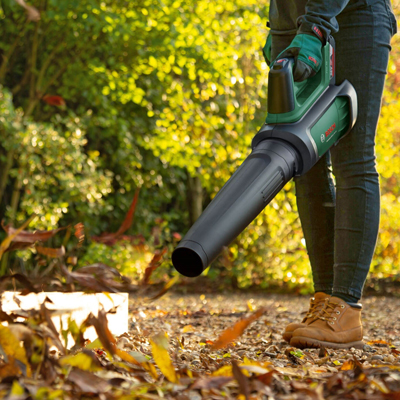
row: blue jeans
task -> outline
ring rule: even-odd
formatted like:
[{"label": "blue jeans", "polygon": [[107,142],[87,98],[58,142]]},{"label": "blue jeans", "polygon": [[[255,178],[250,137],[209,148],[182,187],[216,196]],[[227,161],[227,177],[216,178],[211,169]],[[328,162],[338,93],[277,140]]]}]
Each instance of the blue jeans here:
[{"label": "blue jeans", "polygon": [[[337,18],[339,25],[339,32],[335,34],[337,83],[341,83],[345,79],[349,80],[356,89],[358,100],[358,119],[352,131],[333,148],[305,175],[295,179],[297,204],[312,268],[315,291],[342,293],[359,299],[370,267],[378,235],[380,212],[380,198],[379,177],[376,170],[375,151],[375,138],[390,48],[390,39],[396,31],[396,24],[391,8],[389,0],[382,0],[370,6],[355,10],[341,13]],[[337,180],[335,185],[331,171]]]},{"label": "blue jeans", "polygon": [[[358,119],[352,131],[333,148],[307,173],[303,176],[295,178],[297,204],[312,269],[315,291],[342,293],[359,299],[369,270],[375,247],[379,228],[380,200],[379,178],[375,165],[375,136],[390,48],[390,39],[396,31],[396,22],[391,9],[390,0],[380,0],[369,6],[347,8],[337,16],[340,31],[334,35],[336,43],[336,61],[337,81],[338,85],[345,79],[349,80],[355,88],[358,96]],[[272,58],[289,45],[294,33],[281,31],[272,36]],[[335,175],[336,185],[331,173]]]}]

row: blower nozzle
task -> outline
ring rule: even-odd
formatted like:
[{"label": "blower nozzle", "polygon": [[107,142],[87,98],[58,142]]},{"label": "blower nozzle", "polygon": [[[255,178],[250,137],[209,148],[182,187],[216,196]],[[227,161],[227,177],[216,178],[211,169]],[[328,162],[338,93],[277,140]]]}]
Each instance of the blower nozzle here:
[{"label": "blower nozzle", "polygon": [[252,153],[242,164],[218,193],[173,252],[172,261],[175,268],[183,275],[193,277],[200,275],[203,271],[231,241],[241,233],[275,196],[294,175],[300,160],[293,147],[278,139],[262,141]]}]

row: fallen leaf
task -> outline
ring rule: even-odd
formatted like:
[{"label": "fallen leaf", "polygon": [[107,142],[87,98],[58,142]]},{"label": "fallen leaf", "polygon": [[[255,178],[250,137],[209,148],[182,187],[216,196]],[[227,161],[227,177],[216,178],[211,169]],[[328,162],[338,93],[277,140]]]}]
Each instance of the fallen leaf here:
[{"label": "fallen leaf", "polygon": [[196,380],[190,388],[191,389],[204,389],[208,390],[213,389],[218,389],[222,387],[234,379],[233,378],[232,376],[217,376],[215,377],[207,377]]},{"label": "fallen leaf", "polygon": [[172,286],[178,282],[180,278],[179,275],[176,275],[165,284],[161,291],[154,296],[149,299],[150,300],[152,301],[157,299],[163,296]]},{"label": "fallen leaf", "polygon": [[232,372],[239,385],[240,392],[245,396],[246,400],[250,399],[249,398],[250,392],[250,387],[248,378],[243,374],[240,368],[237,363],[233,360],[232,363]]},{"label": "fallen leaf", "polygon": [[247,303],[248,310],[252,312],[255,311],[256,308],[255,307],[252,301],[250,299]]},{"label": "fallen leaf", "polygon": [[254,373],[258,374],[262,374],[262,375],[270,372],[269,369],[264,368],[264,367],[253,365],[244,365],[240,364],[241,368],[244,370]]},{"label": "fallen leaf", "polygon": [[194,332],[195,330],[193,326],[191,325],[187,325],[183,327],[182,331],[183,333]]},{"label": "fallen leaf", "polygon": [[328,356],[328,353],[325,347],[321,346],[319,350],[319,355],[317,355],[321,358],[323,358]]},{"label": "fallen leaf", "polygon": [[372,378],[370,381],[371,388],[372,387],[377,389],[382,393],[387,394],[390,392],[386,385],[385,386],[384,382],[377,378]]},{"label": "fallen leaf", "polygon": [[387,341],[383,340],[373,340],[366,343],[369,345],[383,345],[384,347],[389,346],[389,343]]},{"label": "fallen leaf", "polygon": [[220,368],[212,373],[213,376],[222,376],[231,377],[232,375],[232,366],[230,365],[224,365],[224,366]]},{"label": "fallen leaf", "polygon": [[101,370],[101,365],[93,353],[90,355],[89,350],[85,350],[75,355],[70,355],[61,357],[59,361],[62,366],[68,365],[78,368],[85,371],[89,371],[93,372]]},{"label": "fallen leaf", "polygon": [[266,308],[261,308],[248,317],[241,320],[237,322],[234,326],[229,328],[222,332],[222,333],[212,346],[211,345],[212,349],[217,350],[227,346],[230,343],[236,339],[243,334],[244,330],[253,322],[266,312]]},{"label": "fallen leaf", "polygon": [[[1,351],[6,357],[5,364],[0,366],[0,378],[4,378],[10,376],[17,376],[22,374],[20,373],[26,372],[26,376],[31,377],[31,370],[26,354],[24,347],[20,346],[20,341],[16,338],[9,328],[0,324],[0,343]],[[23,368],[19,367],[22,363]]]},{"label": "fallen leaf", "polygon": [[141,365],[141,363],[136,360],[137,359],[127,352],[117,347],[115,350],[115,354],[117,355],[123,360],[132,364],[137,365]]},{"label": "fallen leaf", "polygon": [[160,333],[150,338],[150,342],[152,350],[153,358],[160,370],[163,374],[170,382],[174,383],[178,383],[178,378],[170,357],[168,351],[168,339],[166,333]]},{"label": "fallen leaf", "polygon": [[97,318],[92,314],[90,314],[84,323],[85,326],[94,326],[99,339],[104,347],[111,355],[115,354],[117,348],[116,344],[116,340],[109,329],[108,324],[106,313],[104,309],[100,309]]},{"label": "fallen leaf", "polygon": [[348,360],[344,362],[340,369],[342,371],[354,370],[357,366],[353,360]]},{"label": "fallen leaf", "polygon": [[273,370],[258,376],[257,379],[264,383],[265,385],[270,386],[271,384],[273,379],[273,375],[277,373],[277,371]]},{"label": "fallen leaf", "polygon": [[68,375],[67,380],[75,384],[82,392],[95,393],[95,394],[104,393],[111,389],[111,385],[103,379],[88,371],[85,371],[74,367]]},{"label": "fallen leaf", "polygon": [[43,319],[46,323],[47,326],[50,331],[50,335],[49,336],[54,344],[63,355],[65,352],[64,346],[62,344],[60,340],[59,334],[51,318],[50,311],[46,308],[45,304],[48,299],[47,297],[44,302],[41,304],[40,308],[40,312]]}]

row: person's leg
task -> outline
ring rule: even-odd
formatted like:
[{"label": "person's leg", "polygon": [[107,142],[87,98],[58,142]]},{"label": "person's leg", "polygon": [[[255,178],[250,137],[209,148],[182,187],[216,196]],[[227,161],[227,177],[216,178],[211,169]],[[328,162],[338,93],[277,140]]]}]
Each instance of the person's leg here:
[{"label": "person's leg", "polygon": [[358,101],[358,115],[356,124],[352,131],[331,150],[333,169],[336,181],[335,245],[333,295],[349,302],[357,302],[361,297],[363,286],[369,270],[378,234],[380,206],[379,178],[375,166],[375,136],[390,48],[390,41],[392,34],[391,14],[386,0],[382,0],[373,6],[338,15],[340,30],[334,37],[336,41],[336,58],[337,84],[345,79],[349,80],[356,89]]},{"label": "person's leg", "polygon": [[363,347],[363,333],[361,319],[361,305],[355,304],[361,296],[363,287],[373,255],[379,226],[379,179],[375,166],[374,140],[390,47],[390,40],[394,29],[389,0],[381,0],[374,5],[343,14],[338,17],[340,32],[336,36],[336,50],[338,84],[346,78],[354,85],[357,93],[359,111],[356,125],[352,131],[331,150],[333,169],[336,179],[335,239],[333,296],[328,299],[318,315],[305,326],[294,331],[290,344],[299,347],[329,347],[336,348]]},{"label": "person's leg", "polygon": [[314,167],[303,176],[295,178],[296,199],[297,205],[307,249],[312,269],[314,288],[314,292],[323,292],[327,294],[332,294],[334,275],[333,265],[334,263],[334,232],[335,210],[335,189],[331,171],[330,154],[326,153]]}]

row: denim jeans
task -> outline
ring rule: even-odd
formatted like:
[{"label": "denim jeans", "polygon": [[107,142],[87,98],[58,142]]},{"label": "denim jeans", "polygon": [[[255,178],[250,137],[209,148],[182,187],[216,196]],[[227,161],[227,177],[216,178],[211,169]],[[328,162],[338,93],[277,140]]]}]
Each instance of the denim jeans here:
[{"label": "denim jeans", "polygon": [[[337,83],[339,84],[345,79],[349,80],[355,88],[358,99],[358,118],[353,130],[335,146],[305,175],[295,178],[297,205],[312,269],[315,291],[342,293],[359,299],[371,264],[379,229],[380,201],[379,176],[376,170],[375,145],[375,138],[390,47],[390,39],[396,31],[396,22],[391,9],[390,0],[380,0],[369,6],[345,10],[337,16],[340,31],[335,34]],[[272,43],[274,56],[291,41],[291,37],[279,35]]]}]

